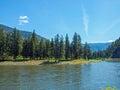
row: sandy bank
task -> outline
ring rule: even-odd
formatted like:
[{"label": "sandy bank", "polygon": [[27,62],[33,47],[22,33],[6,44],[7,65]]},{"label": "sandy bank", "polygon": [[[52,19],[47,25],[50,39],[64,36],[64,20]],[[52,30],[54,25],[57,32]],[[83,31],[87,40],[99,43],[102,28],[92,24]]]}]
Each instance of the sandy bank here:
[{"label": "sandy bank", "polygon": [[46,61],[47,60],[31,60],[27,61],[15,61],[17,62],[10,61],[6,61],[0,62],[0,65],[39,65]]},{"label": "sandy bank", "polygon": [[73,60],[71,61],[65,61],[58,63],[58,65],[67,64],[88,64],[90,62],[85,60],[84,61],[82,60]]},{"label": "sandy bank", "polygon": [[[41,65],[48,60],[30,60],[28,61],[18,61],[20,62],[7,61],[0,62],[0,66],[3,65]],[[88,61],[74,60],[70,61],[62,61],[58,63],[54,64],[57,65],[71,64],[88,64],[90,62]]]}]

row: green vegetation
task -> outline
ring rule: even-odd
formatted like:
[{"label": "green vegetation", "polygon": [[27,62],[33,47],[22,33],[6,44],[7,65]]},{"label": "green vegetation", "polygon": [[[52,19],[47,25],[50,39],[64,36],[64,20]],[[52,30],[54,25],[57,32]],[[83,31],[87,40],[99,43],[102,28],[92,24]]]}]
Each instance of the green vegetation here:
[{"label": "green vegetation", "polygon": [[[64,41],[64,38],[61,34],[61,36],[58,34],[53,38],[50,40],[46,40],[42,38],[39,41],[36,34],[34,29],[32,35],[27,38],[22,38],[20,31],[18,31],[15,27],[12,33],[6,33],[1,27],[0,30],[0,60],[24,60],[29,59],[33,60],[37,59],[38,60],[45,59],[52,60],[48,62],[55,62],[56,62],[56,60],[71,60],[83,58],[85,61],[85,59],[90,61],[91,62],[98,62],[102,60],[97,60],[96,59],[97,58],[110,58],[108,57],[119,58],[120,56],[120,38],[117,40],[110,46],[105,50],[104,51],[92,52],[87,42],[83,45],[82,46],[81,39],[81,38],[79,34],[75,33],[74,32],[73,39],[70,43],[69,38],[67,33]],[[92,60],[91,61],[90,59],[94,59],[96,60]]]},{"label": "green vegetation", "polygon": [[118,90],[114,87],[105,87],[107,88],[103,88],[100,90]]},{"label": "green vegetation", "polygon": [[91,63],[100,62],[104,61],[101,59],[90,59],[89,62]]},{"label": "green vegetation", "polygon": [[47,61],[50,63],[58,63],[60,61],[58,60],[52,59]]},{"label": "green vegetation", "polygon": [[34,29],[32,35],[27,38],[22,38],[20,31],[18,31],[15,27],[12,33],[6,33],[1,27],[0,29],[0,60],[24,60],[29,59],[33,60],[38,59],[36,60],[45,59],[51,60],[48,62],[57,62],[61,60],[68,60],[75,59],[86,58],[88,59],[92,57],[91,51],[87,43],[86,43],[84,47],[82,46],[81,41],[80,35],[79,35],[76,33],[74,34],[72,42],[69,41],[69,38],[67,34],[66,33],[65,41],[64,38],[61,34],[61,37],[58,33],[54,38],[52,38],[50,42],[50,40],[46,40],[42,38],[43,39],[38,40],[37,36]]}]

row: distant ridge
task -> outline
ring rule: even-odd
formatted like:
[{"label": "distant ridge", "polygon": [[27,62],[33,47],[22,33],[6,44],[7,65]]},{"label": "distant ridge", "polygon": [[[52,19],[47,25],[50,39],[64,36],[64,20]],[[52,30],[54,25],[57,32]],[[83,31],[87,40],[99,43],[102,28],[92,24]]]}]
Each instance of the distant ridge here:
[{"label": "distant ridge", "polygon": [[[3,30],[7,33],[9,33],[13,32],[14,28],[1,24],[0,23],[0,27],[4,29]],[[17,29],[18,30],[21,32],[23,38],[26,38],[32,35],[32,32],[25,31]],[[37,34],[38,39],[40,40],[42,37],[44,40],[48,40],[47,39]]]},{"label": "distant ridge", "polygon": [[98,51],[105,50],[113,43],[111,42],[108,42],[104,43],[89,43],[89,45],[92,51]]},{"label": "distant ridge", "polygon": [[[92,51],[99,51],[107,49],[108,47],[109,46],[113,43],[109,42],[106,42],[108,43],[88,43]],[[1,24],[0,23],[0,27],[4,29],[3,30],[7,33],[9,33],[13,32],[13,29],[15,29],[8,26]],[[17,29],[18,30],[21,32],[23,38],[26,38],[32,35],[32,32],[24,31]],[[48,40],[47,39],[39,35],[37,35],[38,39],[40,40],[42,37],[44,40]],[[83,45],[84,47],[84,44]]]}]

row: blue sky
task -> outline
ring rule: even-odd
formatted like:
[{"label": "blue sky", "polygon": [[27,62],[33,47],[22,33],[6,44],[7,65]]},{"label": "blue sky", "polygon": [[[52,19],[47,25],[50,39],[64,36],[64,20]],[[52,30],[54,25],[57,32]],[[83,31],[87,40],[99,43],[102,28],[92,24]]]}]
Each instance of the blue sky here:
[{"label": "blue sky", "polygon": [[37,34],[38,34],[49,39],[53,37],[57,34],[64,35],[64,37],[67,32],[69,34],[69,38],[72,39],[74,32],[76,32],[81,35],[82,41],[83,43],[87,41],[88,42],[106,42],[114,40],[120,37],[120,0],[12,0],[1,0],[0,3],[0,12],[1,10],[0,17],[0,23],[3,24],[7,25],[11,27],[16,27],[17,29],[31,31],[32,33],[33,29],[35,29]]}]

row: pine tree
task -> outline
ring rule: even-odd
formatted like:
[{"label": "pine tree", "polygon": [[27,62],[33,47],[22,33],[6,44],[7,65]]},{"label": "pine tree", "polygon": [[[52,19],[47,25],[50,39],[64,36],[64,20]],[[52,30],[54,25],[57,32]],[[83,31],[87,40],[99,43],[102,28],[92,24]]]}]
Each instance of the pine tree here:
[{"label": "pine tree", "polygon": [[31,45],[31,51],[30,55],[31,59],[35,59],[36,58],[36,54],[38,53],[36,53],[38,45],[38,41],[35,31],[35,29],[32,34],[30,45]]},{"label": "pine tree", "polygon": [[50,43],[50,41],[48,40],[46,40],[45,45],[46,43],[45,47],[46,46],[45,50],[45,54],[46,58],[50,58],[50,52],[51,54],[50,46],[51,48]]},{"label": "pine tree", "polygon": [[5,47],[6,41],[5,43],[6,39],[5,41],[6,37],[6,34],[4,33],[2,28],[0,28],[0,56],[4,55],[5,51]]},{"label": "pine tree", "polygon": [[65,43],[65,57],[67,61],[70,56],[70,44],[68,34],[66,34]]},{"label": "pine tree", "polygon": [[9,33],[7,33],[6,38],[6,46],[5,44],[6,49],[5,52],[8,53],[6,54],[10,56],[11,54],[10,50],[11,44],[11,34]]},{"label": "pine tree", "polygon": [[16,27],[13,31],[11,38],[11,52],[14,57],[15,60],[17,56],[21,54],[22,48],[22,39],[20,31],[16,30]]},{"label": "pine tree", "polygon": [[91,51],[89,45],[88,46],[87,41],[84,46],[84,50],[83,54],[84,52],[83,56],[85,59],[89,59],[91,56]]},{"label": "pine tree", "polygon": [[72,53],[74,58],[77,59],[82,55],[81,51],[82,53],[82,48],[80,34],[79,36],[76,32],[73,37],[73,41],[71,45],[72,45]]},{"label": "pine tree", "polygon": [[22,55],[24,58],[28,58],[29,56],[29,40],[25,39],[24,38],[23,44]]},{"label": "pine tree", "polygon": [[55,48],[54,43],[54,41],[52,37],[50,44],[50,58],[53,58],[55,54],[54,53],[55,49],[54,51]]},{"label": "pine tree", "polygon": [[60,41],[60,58],[63,58],[65,53],[65,49],[64,40],[63,36],[61,36]]},{"label": "pine tree", "polygon": [[60,59],[60,38],[58,34],[55,36],[55,42],[54,40],[55,46],[55,57],[56,59]]},{"label": "pine tree", "polygon": [[39,51],[39,55],[40,59],[44,58],[45,54],[44,56],[45,48],[45,41],[42,39],[44,38],[42,38],[39,43],[38,51],[39,49],[38,53]]}]

